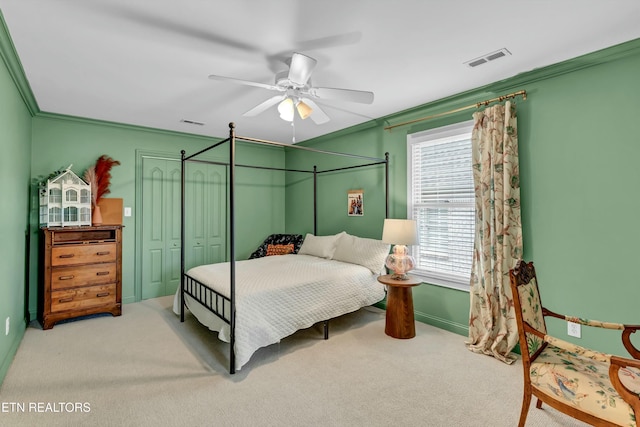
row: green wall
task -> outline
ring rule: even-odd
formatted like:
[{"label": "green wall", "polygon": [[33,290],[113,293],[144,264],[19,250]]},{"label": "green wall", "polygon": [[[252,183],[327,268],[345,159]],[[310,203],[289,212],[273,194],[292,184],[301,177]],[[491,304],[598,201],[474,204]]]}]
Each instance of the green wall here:
[{"label": "green wall", "polygon": [[[374,122],[303,143],[314,148],[348,152],[377,157],[390,153],[390,218],[406,216],[406,134],[470,119],[473,110],[386,131],[385,126],[436,114],[522,89],[527,90],[528,100],[517,99],[518,113],[523,232],[525,258],[536,263],[543,301],[550,309],[589,318],[636,324],[640,322],[638,304],[640,293],[633,267],[638,258],[637,243],[640,236],[640,226],[635,224],[640,206],[638,187],[640,183],[640,143],[636,119],[640,112],[640,39],[562,63],[516,76],[512,78],[390,116]],[[467,292],[424,284],[413,289],[416,319],[465,335],[468,331],[469,296]],[[375,179],[364,176],[364,182],[348,178],[319,190],[320,206],[339,204],[338,208],[325,212],[327,222],[335,225],[319,229],[319,233],[351,230],[375,237],[381,235],[382,223],[380,217],[349,218],[340,206],[345,198],[346,189],[360,186],[365,187],[365,200],[379,186]],[[605,351],[626,354],[618,334],[583,329],[582,338],[577,340],[567,336],[564,323],[549,321],[550,331],[568,340]],[[296,183],[287,181],[287,228],[296,223],[291,217],[299,191]],[[294,167],[304,160],[287,155],[288,166]]]},{"label": "green wall", "polygon": [[[317,197],[319,202],[317,208],[317,234],[333,234],[344,230],[355,235],[380,239],[382,232],[382,226],[385,216],[384,165],[377,165],[338,171],[330,171],[339,168],[351,168],[358,165],[374,163],[384,159],[384,152],[368,153],[373,138],[377,138],[376,133],[368,133],[366,129],[354,135],[364,144],[359,144],[353,139],[345,148],[345,141],[337,134],[315,147],[310,147],[329,152],[346,153],[369,157],[369,159],[359,159],[294,149],[287,149],[286,160],[288,169],[312,170],[317,166]],[[287,173],[286,209],[287,213],[287,232],[313,233],[313,174]],[[364,216],[347,217],[347,190],[364,190]]]},{"label": "green wall", "polygon": [[[543,301],[550,309],[570,313],[577,313],[582,317],[634,324],[640,323],[640,289],[633,266],[638,262],[637,242],[640,237],[640,227],[636,222],[640,208],[638,189],[640,182],[640,142],[637,122],[640,111],[640,52],[637,48],[631,55],[577,71],[527,85],[531,97],[523,106],[520,122],[521,142],[521,174],[525,256],[536,263]],[[616,333],[603,334],[583,327],[583,339],[575,342],[599,347],[606,351],[626,354]],[[556,323],[551,331],[566,337],[566,328],[563,323]],[[640,46],[637,40],[632,46]]]},{"label": "green wall", "polygon": [[[136,259],[139,255],[136,247],[139,228],[136,219],[136,164],[139,152],[150,153],[171,158],[180,158],[180,151],[184,149],[188,155],[196,152],[215,143],[217,139],[133,127],[47,114],[40,114],[33,118],[33,124],[31,173],[34,178],[45,176],[58,169],[73,164],[72,170],[80,175],[104,153],[121,162],[111,170],[112,178],[109,197],[122,198],[124,206],[133,208],[133,216],[124,218],[123,243],[123,286],[122,295],[124,303],[139,301],[141,285],[135,271]],[[237,168],[236,173],[236,259],[247,258],[269,233],[283,232],[285,226],[284,203],[284,174]],[[31,212],[31,277],[29,289],[29,311],[34,319],[37,309],[38,246],[39,232],[37,210],[37,194],[33,186]],[[245,163],[280,168],[284,166],[284,154],[283,149],[238,143],[237,156]],[[208,157],[228,162],[228,143],[208,153]]]},{"label": "green wall", "polygon": [[[552,309],[591,318],[638,324],[638,289],[634,279],[635,248],[640,232],[634,221],[640,204],[636,193],[640,180],[638,164],[640,149],[634,118],[640,113],[640,39],[602,51],[518,76],[304,143],[315,148],[382,158],[387,151],[390,155],[390,218],[406,216],[406,134],[469,119],[470,111],[385,132],[383,126],[437,113],[524,88],[529,96],[526,101],[518,100],[522,197],[525,257],[536,262],[543,300]],[[138,299],[135,268],[136,246],[136,162],[141,151],[177,156],[181,148],[191,152],[214,143],[215,139],[41,113],[28,86],[1,18],[0,51],[4,63],[0,64],[0,139],[3,149],[1,177],[12,207],[1,212],[3,245],[0,269],[4,285],[0,287],[0,325],[10,316],[12,327],[9,336],[0,333],[0,381],[4,377],[25,330],[27,310],[32,318],[36,317],[37,237],[36,199],[28,197],[32,179],[73,163],[73,170],[80,173],[104,153],[122,162],[114,170],[110,197],[123,197],[125,206],[134,207],[133,217],[125,218],[123,270],[123,295],[125,303]],[[246,257],[267,234],[282,231],[303,233],[313,231],[310,176],[305,174],[238,170],[237,258]],[[324,174],[318,178],[319,209],[318,234],[327,234],[344,230],[362,236],[380,238],[384,213],[383,178],[378,166],[362,172],[346,171]],[[425,284],[413,289],[416,319],[465,335],[469,308],[469,293]],[[241,145],[238,149],[239,159],[272,167],[324,168],[349,165],[352,161],[319,156],[311,158],[300,150],[286,150]],[[583,330],[583,339],[573,341],[605,351],[625,353],[615,333],[609,335]],[[366,214],[362,217],[346,216],[346,192],[351,189],[364,189]],[[564,326],[551,324],[551,332],[565,338]],[[31,254],[23,257],[29,244]]]},{"label": "green wall", "polygon": [[[0,100],[0,147],[2,151],[0,158],[0,180],[3,188],[1,193],[6,207],[0,210],[0,242],[0,320],[0,384],[4,378],[24,333],[26,322],[25,302],[26,280],[26,242],[29,182],[30,178],[31,134],[31,115],[17,87],[18,84],[5,56],[4,52],[12,49],[0,25]],[[5,336],[5,320],[10,317],[10,332]]]},{"label": "green wall", "polygon": [[[380,239],[385,216],[384,183],[384,166],[363,168],[318,176],[318,234],[331,234],[343,231],[359,236]],[[300,144],[314,149],[355,154],[362,156],[384,159],[385,153],[389,153],[389,218],[406,218],[407,180],[406,128],[389,132],[382,128],[388,124],[382,120],[365,124]],[[427,285],[413,288],[415,319],[461,334],[466,335],[469,310],[469,296],[468,292]],[[312,216],[312,205],[305,190],[310,188],[307,182],[295,175],[290,174],[287,179],[286,208],[288,232],[299,232]],[[318,169],[356,165],[364,162],[313,154],[300,150],[290,149],[287,153],[287,168],[307,168],[317,163]],[[347,212],[347,190],[364,189],[364,215],[360,217],[348,217]],[[306,228],[305,232],[311,232],[312,228]],[[461,120],[469,120],[468,115]],[[303,212],[297,216],[293,212]],[[455,118],[448,117],[449,122]]]}]

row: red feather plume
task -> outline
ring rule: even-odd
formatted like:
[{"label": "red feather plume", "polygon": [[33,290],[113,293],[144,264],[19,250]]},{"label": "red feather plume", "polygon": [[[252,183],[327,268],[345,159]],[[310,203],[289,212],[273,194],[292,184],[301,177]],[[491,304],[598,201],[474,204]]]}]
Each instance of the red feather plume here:
[{"label": "red feather plume", "polygon": [[97,186],[96,195],[96,205],[104,195],[110,193],[109,187],[110,185],[111,176],[110,172],[113,166],[120,165],[120,162],[115,160],[110,157],[106,155],[102,155],[96,162],[94,169],[95,169],[96,182]]}]

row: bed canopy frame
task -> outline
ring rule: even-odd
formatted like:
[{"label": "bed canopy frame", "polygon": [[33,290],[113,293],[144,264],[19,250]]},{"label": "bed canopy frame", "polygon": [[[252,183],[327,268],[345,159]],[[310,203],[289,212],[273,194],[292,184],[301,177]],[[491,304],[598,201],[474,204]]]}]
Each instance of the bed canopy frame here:
[{"label": "bed canopy frame", "polygon": [[[229,369],[230,374],[234,374],[236,370],[235,361],[235,300],[236,293],[235,212],[235,167],[262,169],[289,172],[296,172],[313,174],[313,232],[317,235],[317,178],[319,174],[379,165],[385,165],[385,219],[389,216],[389,152],[385,153],[385,159],[323,150],[248,137],[236,136],[235,125],[232,121],[229,125],[229,137],[186,157],[185,149],[181,151],[181,248],[180,321],[184,322],[185,301],[184,294],[188,295],[229,325],[230,334]],[[228,196],[228,230],[230,281],[229,297],[211,289],[185,273],[185,166],[186,162],[193,162],[223,165],[228,167],[228,178],[227,182]],[[364,163],[350,166],[328,169],[319,171],[315,164],[312,170],[279,168],[254,165],[236,164],[236,141],[304,150],[315,153],[354,158]],[[205,160],[195,158],[226,143],[230,144],[228,148],[229,160],[225,162]],[[324,338],[328,339],[328,318],[324,323]]]}]

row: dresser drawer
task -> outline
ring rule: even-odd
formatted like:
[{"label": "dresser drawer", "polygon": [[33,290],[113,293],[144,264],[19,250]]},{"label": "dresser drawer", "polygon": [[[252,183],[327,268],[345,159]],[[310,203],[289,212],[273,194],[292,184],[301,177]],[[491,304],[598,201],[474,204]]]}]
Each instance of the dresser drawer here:
[{"label": "dresser drawer", "polygon": [[116,263],[95,264],[67,267],[60,267],[52,269],[51,278],[51,289],[56,290],[85,285],[107,284],[116,282]]},{"label": "dresser drawer", "polygon": [[56,266],[73,265],[89,263],[112,262],[116,262],[116,254],[117,248],[116,243],[100,243],[102,244],[79,245],[74,245],[53,247],[51,251],[51,265]]},{"label": "dresser drawer", "polygon": [[57,312],[67,310],[73,310],[87,308],[104,304],[111,304],[116,302],[116,283],[105,285],[101,285],[64,290],[54,291],[51,294],[51,312]]}]

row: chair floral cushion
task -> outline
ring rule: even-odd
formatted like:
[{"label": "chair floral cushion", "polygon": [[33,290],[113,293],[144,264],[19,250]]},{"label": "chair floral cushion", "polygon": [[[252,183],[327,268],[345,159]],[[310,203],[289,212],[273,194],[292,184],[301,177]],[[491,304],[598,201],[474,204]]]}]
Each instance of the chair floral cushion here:
[{"label": "chair floral cushion", "polygon": [[297,254],[304,239],[303,235],[297,234],[272,234],[266,238],[262,244],[250,255],[249,259],[259,258],[267,255],[267,250],[269,245],[284,245],[293,244],[293,253]]},{"label": "chair floral cushion", "polygon": [[[542,352],[531,364],[530,373],[532,386],[542,392],[562,401],[567,404],[598,417],[604,418],[617,425],[626,426],[636,426],[633,410],[621,397],[613,387],[609,379],[609,364],[605,362],[592,360],[573,352],[563,350],[550,344]],[[635,392],[640,394],[640,372],[635,369],[620,369],[620,377],[624,385]]]},{"label": "chair floral cushion", "polygon": [[[544,318],[542,311],[542,306],[535,276],[526,284],[519,286],[518,289],[521,306],[521,310],[524,321],[543,334],[547,334]],[[534,354],[542,344],[542,339],[532,334],[527,333],[526,336],[530,355]]]}]

